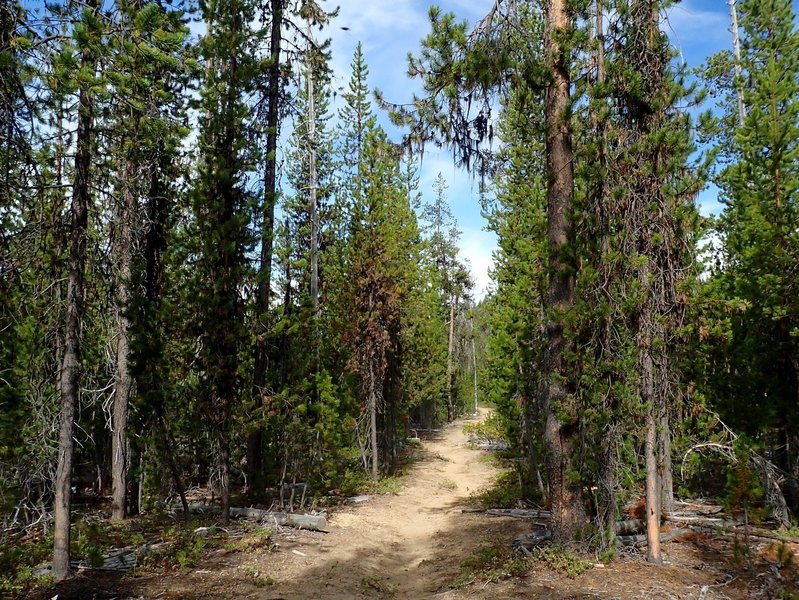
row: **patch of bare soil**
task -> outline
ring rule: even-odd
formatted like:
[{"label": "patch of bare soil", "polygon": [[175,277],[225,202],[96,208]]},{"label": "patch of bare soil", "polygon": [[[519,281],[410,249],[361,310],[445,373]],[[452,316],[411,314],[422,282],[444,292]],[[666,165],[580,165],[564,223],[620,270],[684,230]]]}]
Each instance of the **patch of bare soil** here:
[{"label": "patch of bare soil", "polygon": [[[488,461],[479,460],[482,451],[471,448],[459,422],[441,431],[439,435],[425,441],[422,458],[411,468],[398,495],[375,496],[366,502],[338,510],[330,517],[328,533],[283,529],[274,536],[278,549],[261,548],[232,553],[220,548],[208,552],[195,567],[164,574],[148,574],[137,577],[107,573],[82,574],[53,591],[63,598],[227,599],[240,598],[271,600],[379,598],[507,599],[524,598],[566,599],[701,598],[707,600],[725,598],[777,597],[779,581],[772,569],[767,575],[745,574],[732,567],[730,541],[697,538],[681,543],[667,543],[664,548],[666,565],[650,566],[638,555],[627,555],[606,566],[598,565],[573,579],[552,570],[541,562],[533,566],[528,576],[487,583],[478,579],[458,589],[452,587],[460,575],[462,562],[479,548],[503,540],[509,544],[513,538],[531,529],[526,520],[461,512],[470,494],[489,485],[499,469]],[[786,570],[780,577],[795,577],[795,572]]]}]

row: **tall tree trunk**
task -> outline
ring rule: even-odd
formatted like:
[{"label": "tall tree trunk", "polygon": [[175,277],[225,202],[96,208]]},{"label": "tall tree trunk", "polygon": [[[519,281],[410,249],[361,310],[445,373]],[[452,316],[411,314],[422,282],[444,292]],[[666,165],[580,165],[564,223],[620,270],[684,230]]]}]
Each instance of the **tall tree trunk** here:
[{"label": "tall tree trunk", "polygon": [[[641,320],[639,352],[641,353],[640,365],[641,391],[641,399],[646,408],[645,451],[646,483],[645,487],[646,501],[646,518],[647,558],[649,562],[660,563],[662,559],[660,549],[660,510],[661,488],[659,475],[657,451],[657,432],[658,422],[656,414],[657,408],[657,399],[655,398],[654,367],[651,353],[652,315],[645,309]],[[642,280],[646,280],[649,270],[644,266]]]},{"label": "tall tree trunk", "polygon": [[450,308],[449,329],[448,346],[447,369],[447,422],[451,422],[454,420],[453,375],[454,367],[453,363],[454,357],[454,336],[456,304],[456,300],[454,294],[450,299]]},{"label": "tall tree trunk", "polygon": [[[603,545],[608,548],[615,548],[616,538],[615,524],[618,518],[618,504],[616,496],[618,483],[618,461],[619,415],[617,398],[611,393],[608,398],[610,419],[600,446],[602,455],[600,474],[599,494],[597,498],[598,524],[608,537],[603,537]],[[610,238],[614,228],[606,205],[607,143],[607,119],[601,110],[591,110],[591,122],[597,144],[597,158],[598,174],[593,192],[597,220],[600,230],[600,246],[602,256],[606,256],[610,248]],[[601,87],[606,80],[604,22],[603,5],[602,0],[595,0],[595,18],[593,34],[596,48],[596,84]],[[613,316],[607,315],[602,318],[599,342],[599,348],[611,348],[613,336]],[[612,278],[614,274],[606,272],[606,278]]]},{"label": "tall tree trunk", "polygon": [[[93,105],[87,84],[82,84],[79,93],[78,120],[76,139],[75,169],[71,208],[72,218],[70,238],[70,250],[66,314],[65,343],[60,375],[61,408],[59,424],[59,442],[58,460],[55,481],[55,507],[54,544],[52,574],[57,582],[69,575],[72,465],[74,449],[73,439],[75,410],[79,400],[79,365],[81,353],[80,339],[85,291],[84,285],[88,231],[88,209],[91,198],[89,177],[92,154],[92,137]],[[94,61],[90,49],[83,49],[81,63],[83,67],[93,70]],[[89,10],[97,10],[96,0],[90,0],[88,6]]]},{"label": "tall tree trunk", "polygon": [[[271,284],[271,272],[273,251],[275,207],[277,198],[277,173],[276,162],[279,127],[279,104],[281,88],[280,79],[281,30],[285,0],[270,0],[271,23],[270,34],[270,60],[268,74],[267,108],[265,118],[266,140],[266,154],[263,188],[263,218],[261,234],[260,262],[255,307],[255,321],[256,333],[252,392],[256,409],[263,407],[266,388],[267,355],[265,319],[268,313]],[[254,499],[260,498],[264,492],[263,439],[263,426],[259,424],[247,438],[247,465],[250,496]]]},{"label": "tall tree trunk", "polygon": [[574,169],[569,110],[570,100],[569,54],[564,42],[573,29],[566,0],[549,0],[546,7],[546,41],[551,78],[546,90],[545,111],[548,220],[549,272],[547,343],[545,362],[545,380],[543,392],[545,419],[544,437],[547,448],[547,466],[552,514],[553,537],[560,541],[572,541],[587,521],[580,485],[569,478],[578,434],[578,416],[574,407],[569,405],[569,385],[572,379],[564,356],[571,344],[564,334],[564,317],[574,304],[575,261],[568,255],[572,227],[571,218],[574,187]]},{"label": "tall tree trunk", "polygon": [[735,76],[738,81],[735,84],[737,102],[738,120],[738,125],[742,127],[746,116],[746,110],[744,102],[742,84],[740,80],[742,75],[741,56],[737,10],[737,0],[728,0],[731,19],[731,30],[734,61],[734,68]]},{"label": "tall tree trunk", "polygon": [[649,562],[658,563],[662,562],[660,547],[660,484],[658,474],[658,465],[656,449],[657,427],[657,421],[654,414],[654,407],[649,407],[646,424],[645,447],[646,483],[646,526],[647,548],[647,558]]},{"label": "tall tree trunk", "polygon": [[123,187],[123,205],[119,217],[119,238],[114,248],[117,270],[116,276],[117,342],[112,431],[112,519],[123,520],[127,515],[127,501],[128,443],[127,435],[128,415],[128,404],[133,385],[133,378],[129,368],[130,355],[129,324],[128,314],[130,298],[131,272],[134,221],[136,217],[137,203],[134,191],[136,167],[129,157],[125,167]]},{"label": "tall tree trunk", "polygon": [[660,503],[661,511],[668,514],[674,511],[673,467],[671,453],[671,445],[672,437],[668,410],[668,406],[663,406],[658,429],[658,453],[659,473],[661,490],[660,497]]},{"label": "tall tree trunk", "polygon": [[[373,480],[377,481],[379,477],[379,453],[377,429],[378,428],[377,415],[377,407],[378,401],[376,388],[375,375],[372,374],[371,388],[369,396],[370,432],[371,471]],[[376,368],[375,363],[372,368]]]},{"label": "tall tree trunk", "polygon": [[[317,210],[317,179],[316,150],[316,121],[314,87],[314,80],[316,72],[316,49],[314,45],[312,34],[311,21],[308,20],[309,55],[307,89],[308,93],[308,131],[309,153],[309,211],[311,228],[310,249],[310,292],[315,322],[319,309],[318,286],[318,263],[319,221]],[[313,349],[318,352],[318,345]],[[319,341],[314,339],[316,345]]]},{"label": "tall tree trunk", "polygon": [[153,166],[150,178],[146,210],[148,227],[144,239],[145,274],[144,279],[144,308],[143,322],[150,326],[146,333],[146,360],[141,361],[137,385],[139,396],[147,399],[147,405],[153,414],[147,416],[151,421],[156,449],[162,463],[166,464],[174,487],[180,498],[186,520],[189,514],[185,490],[175,452],[175,444],[165,418],[165,395],[159,384],[163,359],[163,323],[159,313],[163,295],[164,281],[163,255],[166,250],[170,215],[169,205],[163,180],[171,165],[171,158],[166,152],[164,146],[159,146],[159,162]]},{"label": "tall tree trunk", "polygon": [[478,394],[478,375],[476,353],[475,347],[474,326],[473,320],[471,321],[472,327],[472,335],[471,344],[472,356],[473,378],[473,413],[477,414]]}]

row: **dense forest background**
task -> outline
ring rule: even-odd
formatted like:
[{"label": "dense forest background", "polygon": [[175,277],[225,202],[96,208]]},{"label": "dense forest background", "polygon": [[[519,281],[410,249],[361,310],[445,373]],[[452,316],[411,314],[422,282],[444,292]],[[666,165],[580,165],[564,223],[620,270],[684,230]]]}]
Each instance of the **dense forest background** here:
[{"label": "dense forest background", "polygon": [[[232,498],[251,504],[303,505],[323,496],[352,494],[396,468],[407,437],[453,420],[483,401],[496,407],[492,423],[509,441],[526,497],[551,506],[553,537],[610,548],[623,505],[645,495],[650,519],[670,510],[675,494],[720,496],[732,509],[758,510],[788,527],[799,506],[799,207],[799,34],[789,0],[747,0],[731,4],[732,48],[697,66],[679,62],[662,28],[660,0],[497,2],[476,25],[430,9],[430,31],[407,69],[423,91],[402,106],[367,89],[367,59],[359,45],[352,59],[350,81],[341,94],[331,83],[329,36],[337,12],[311,0],[210,0],[199,5],[143,0],[23,4],[2,0],[0,18],[0,502],[4,536],[33,523],[54,531],[53,576],[63,578],[69,571],[71,504],[109,499],[113,520],[186,501],[188,488],[210,488],[227,521]],[[417,164],[430,144],[447,147],[478,183],[488,227],[498,235],[492,291],[476,304],[443,177],[436,181],[432,202],[421,202]],[[719,188],[723,211],[717,219],[699,216],[694,199],[709,181]],[[386,111],[406,135],[392,141],[378,123],[376,111]],[[650,560],[659,560],[656,540],[650,539]]]}]

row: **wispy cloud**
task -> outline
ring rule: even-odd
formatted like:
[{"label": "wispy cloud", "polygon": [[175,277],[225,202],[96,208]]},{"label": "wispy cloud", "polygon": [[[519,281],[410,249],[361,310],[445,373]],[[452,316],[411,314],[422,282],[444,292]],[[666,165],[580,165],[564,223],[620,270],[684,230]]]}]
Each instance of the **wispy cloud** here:
[{"label": "wispy cloud", "polygon": [[489,271],[493,266],[493,253],[497,248],[497,240],[495,234],[481,229],[465,228],[461,238],[460,257],[468,262],[474,283],[474,294],[476,302],[480,300],[488,293],[491,282]]},{"label": "wispy cloud", "polygon": [[671,7],[664,13],[664,29],[685,60],[692,66],[698,66],[704,58],[729,45],[731,40],[729,15],[726,9],[726,4],[720,0],[712,5],[712,9],[701,6],[698,0],[687,0]]}]

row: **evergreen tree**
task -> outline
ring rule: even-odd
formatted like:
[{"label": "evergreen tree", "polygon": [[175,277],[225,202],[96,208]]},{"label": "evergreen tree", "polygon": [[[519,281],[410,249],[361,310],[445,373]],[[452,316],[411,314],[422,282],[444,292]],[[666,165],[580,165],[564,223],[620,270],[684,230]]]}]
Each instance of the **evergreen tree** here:
[{"label": "evergreen tree", "polygon": [[[276,232],[275,211],[278,201],[278,143],[282,118],[290,109],[285,89],[291,61],[303,63],[303,50],[309,43],[312,47],[312,53],[322,55],[330,42],[317,43],[305,30],[324,26],[336,15],[336,11],[326,12],[317,1],[262,0],[258,5],[262,22],[269,23],[268,43],[265,49],[265,77],[259,78],[257,87],[260,100],[258,110],[258,129],[262,139],[263,182],[262,197],[257,215],[260,220],[260,230],[257,241],[260,247],[254,308],[253,370],[251,392],[256,410],[263,407],[268,396],[267,362],[270,356],[266,341],[270,322],[268,317],[271,292],[274,246]],[[265,443],[263,423],[256,423],[248,435],[247,446],[247,470],[251,484],[249,491],[253,498],[259,498],[263,494],[264,482],[263,448]],[[254,52],[261,53],[261,48],[256,45]]]},{"label": "evergreen tree", "polygon": [[[458,258],[458,241],[461,235],[446,198],[446,182],[440,172],[434,183],[434,200],[430,203],[423,205],[421,216],[426,223],[427,242],[431,260],[435,268],[436,284],[440,289],[443,302],[440,311],[440,318],[446,322],[448,331],[447,344],[447,386],[445,400],[447,422],[451,422],[456,416],[455,380],[454,361],[456,320],[459,314],[459,306],[465,298],[471,284],[468,271]],[[432,397],[432,413],[434,420],[439,420],[437,399]]]},{"label": "evergreen tree", "polygon": [[[151,207],[145,207],[146,198],[153,195],[153,180],[162,177],[165,164],[173,161],[182,128],[177,121],[183,114],[180,81],[183,75],[186,32],[179,12],[168,13],[155,3],[121,6],[111,41],[113,54],[107,75],[116,95],[114,124],[116,164],[115,188],[120,190],[113,247],[116,303],[116,365],[112,430],[112,517],[123,520],[127,513],[128,475],[130,464],[128,432],[128,404],[131,399],[137,372],[142,375],[138,393],[144,397],[152,392],[146,374],[151,362],[160,360],[157,352],[144,356],[136,345],[143,335],[155,339],[158,329],[153,329],[152,306],[146,308],[142,305],[149,300],[137,293],[137,283],[147,282],[148,277],[134,271],[147,269],[146,261],[136,253],[139,247],[150,253],[148,229],[156,227],[165,220]],[[138,353],[140,370],[133,364]]]},{"label": "evergreen tree", "polygon": [[364,139],[363,163],[359,193],[353,206],[349,264],[350,298],[354,365],[359,375],[359,388],[364,410],[363,416],[367,419],[364,438],[368,440],[370,470],[374,480],[378,478],[380,467],[380,452],[379,437],[384,437],[383,454],[394,455],[394,433],[397,427],[396,418],[399,409],[396,383],[401,374],[402,349],[399,342],[402,329],[402,308],[409,288],[405,284],[412,270],[415,220],[400,179],[399,162],[396,150],[388,141],[384,132],[371,122]]},{"label": "evergreen tree", "polygon": [[[799,238],[796,230],[799,169],[799,34],[794,26],[795,15],[790,1],[770,0],[761,2],[742,2],[739,6],[742,26],[740,79],[733,74],[735,63],[728,53],[714,57],[704,72],[713,92],[721,98],[723,113],[715,136],[719,154],[719,168],[714,179],[720,190],[724,209],[717,226],[721,241],[720,261],[707,285],[709,317],[705,333],[709,354],[702,377],[704,393],[731,426],[759,441],[787,449],[772,458],[795,477],[799,472],[795,443],[795,408],[799,391],[799,304],[794,273],[799,255]],[[741,91],[746,114],[739,126],[736,93],[737,86]],[[799,487],[793,482],[790,501],[794,509],[799,507]]]},{"label": "evergreen tree", "polygon": [[498,166],[495,177],[496,199],[485,208],[489,226],[498,236],[498,250],[494,257],[493,278],[496,284],[495,294],[485,303],[490,326],[485,359],[486,374],[483,380],[483,393],[497,408],[511,442],[527,459],[539,493],[545,494],[540,471],[542,451],[539,433],[542,427],[540,405],[537,399],[540,374],[537,367],[541,362],[544,344],[543,323],[547,276],[546,269],[546,207],[544,193],[543,148],[540,137],[542,115],[539,94],[534,89],[520,87],[513,91],[504,108],[498,134],[506,146],[497,155]]},{"label": "evergreen tree", "polygon": [[78,99],[76,144],[71,204],[71,221],[69,235],[69,257],[64,350],[61,362],[59,387],[61,403],[59,423],[58,462],[55,480],[55,505],[54,546],[52,572],[56,580],[64,579],[69,573],[72,470],[73,470],[75,412],[79,402],[81,346],[81,330],[84,316],[85,278],[89,226],[88,213],[92,198],[90,177],[94,153],[94,99],[97,83],[95,76],[98,60],[102,53],[103,24],[98,2],[90,2],[83,10],[73,32],[76,52],[81,56],[76,64],[71,57],[72,48],[64,47],[60,58],[67,68],[73,67],[73,81],[63,80],[58,84],[77,90]]},{"label": "evergreen tree", "polygon": [[206,65],[202,94],[203,121],[201,127],[200,148],[201,154],[196,188],[193,193],[194,224],[200,246],[198,250],[196,293],[201,310],[197,320],[201,342],[198,350],[201,378],[201,411],[212,431],[222,506],[222,520],[227,523],[230,513],[230,435],[231,415],[239,395],[239,342],[243,334],[243,305],[241,287],[244,280],[244,254],[249,245],[248,225],[250,200],[245,188],[245,177],[252,161],[252,142],[248,130],[251,114],[243,96],[253,89],[255,65],[247,50],[249,31],[247,24],[253,21],[252,4],[238,0],[215,0],[204,5],[204,17],[208,25],[208,32],[202,40],[202,50]]}]

